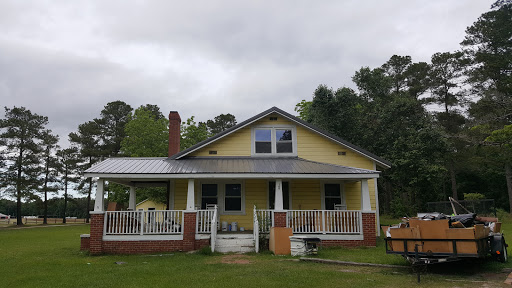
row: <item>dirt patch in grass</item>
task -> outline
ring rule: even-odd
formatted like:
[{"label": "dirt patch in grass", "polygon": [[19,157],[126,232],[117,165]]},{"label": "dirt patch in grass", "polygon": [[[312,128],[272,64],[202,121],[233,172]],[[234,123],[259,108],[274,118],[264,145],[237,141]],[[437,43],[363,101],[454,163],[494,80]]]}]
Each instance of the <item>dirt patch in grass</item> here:
[{"label": "dirt patch in grass", "polygon": [[249,259],[252,257],[245,255],[237,254],[233,254],[231,255],[226,255],[222,257],[220,262],[226,264],[250,264],[253,262]]}]

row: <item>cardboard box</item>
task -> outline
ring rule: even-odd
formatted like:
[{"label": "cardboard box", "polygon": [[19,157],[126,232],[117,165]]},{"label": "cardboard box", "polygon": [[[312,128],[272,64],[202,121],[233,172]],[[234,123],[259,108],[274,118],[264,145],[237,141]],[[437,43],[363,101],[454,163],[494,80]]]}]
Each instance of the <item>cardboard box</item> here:
[{"label": "cardboard box", "polygon": [[292,228],[278,227],[271,227],[269,241],[269,250],[273,252],[276,255],[290,255],[291,252],[290,247],[290,236],[293,236]]}]

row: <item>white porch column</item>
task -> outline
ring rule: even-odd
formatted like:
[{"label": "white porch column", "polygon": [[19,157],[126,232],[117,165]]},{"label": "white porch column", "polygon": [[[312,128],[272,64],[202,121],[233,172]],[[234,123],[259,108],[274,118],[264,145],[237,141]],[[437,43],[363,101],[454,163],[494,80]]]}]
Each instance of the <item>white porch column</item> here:
[{"label": "white porch column", "polygon": [[129,204],[128,210],[135,211],[136,205],[136,188],[134,186],[130,186]]},{"label": "white porch column", "polygon": [[195,210],[195,200],[194,183],[194,179],[190,179],[189,178],[188,183],[187,203],[186,210]]},{"label": "white porch column", "polygon": [[275,195],[274,210],[278,211],[282,211],[283,209],[283,199],[282,184],[282,180],[280,179],[276,179],[275,184]]},{"label": "white porch column", "polygon": [[94,211],[97,212],[103,212],[104,210],[104,180],[100,178],[98,178],[97,183],[95,200]]},{"label": "white porch column", "polygon": [[361,182],[361,210],[364,211],[371,211],[371,207],[370,196],[369,192],[368,179],[362,179]]}]

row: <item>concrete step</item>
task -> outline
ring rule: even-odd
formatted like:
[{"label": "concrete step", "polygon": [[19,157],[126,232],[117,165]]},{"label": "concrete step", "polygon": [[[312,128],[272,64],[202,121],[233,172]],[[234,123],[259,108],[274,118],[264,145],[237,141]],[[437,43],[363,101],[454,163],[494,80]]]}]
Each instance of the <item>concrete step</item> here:
[{"label": "concrete step", "polygon": [[253,252],[255,251],[253,235],[247,234],[222,234],[217,236],[215,244],[215,251],[223,253],[230,253],[228,252],[241,253]]}]

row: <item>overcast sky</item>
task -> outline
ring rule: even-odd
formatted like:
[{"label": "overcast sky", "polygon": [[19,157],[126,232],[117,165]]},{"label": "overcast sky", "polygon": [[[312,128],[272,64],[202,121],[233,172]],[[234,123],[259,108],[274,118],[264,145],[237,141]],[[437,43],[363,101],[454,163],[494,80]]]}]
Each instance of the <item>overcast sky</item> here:
[{"label": "overcast sky", "polygon": [[295,115],[294,106],[303,99],[311,100],[313,91],[321,83],[331,87],[352,86],[351,77],[361,66],[378,67],[394,54],[411,56],[414,62],[428,61],[433,53],[457,50],[468,26],[489,9],[493,1],[479,0],[453,1],[442,0],[308,1],[112,1],[35,1],[1,0],[0,5],[0,106],[24,106],[35,113],[49,117],[50,126],[66,143],[68,133],[76,130],[79,124],[97,117],[105,104],[120,99],[135,108],[144,104],[157,104],[165,115],[172,110],[179,111],[183,120],[193,115],[201,122],[223,113],[233,113],[240,122],[274,105]]}]

